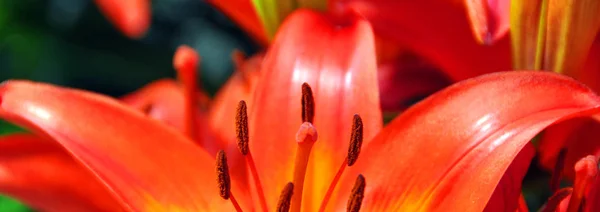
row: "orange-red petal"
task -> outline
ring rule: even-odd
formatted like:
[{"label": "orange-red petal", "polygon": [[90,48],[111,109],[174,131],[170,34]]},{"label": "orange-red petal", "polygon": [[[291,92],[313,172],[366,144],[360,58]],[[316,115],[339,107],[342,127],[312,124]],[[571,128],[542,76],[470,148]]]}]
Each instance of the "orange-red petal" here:
[{"label": "orange-red petal", "polygon": [[[370,144],[365,147],[361,158],[345,177],[343,183],[348,184],[356,174],[362,173],[369,183],[366,189],[363,209],[376,211],[425,210],[440,208],[450,211],[482,211],[488,203],[494,191],[511,163],[526,144],[542,129],[556,122],[572,117],[589,115],[600,111],[600,98],[588,88],[569,78],[556,74],[544,72],[524,72],[519,71],[490,74],[458,83],[433,95],[409,109],[389,124]],[[341,193],[347,193],[349,189],[346,185]]]},{"label": "orange-red petal", "polygon": [[[292,180],[296,148],[295,135],[302,121],[301,112],[301,86],[305,81],[312,87],[315,103],[315,119],[314,124],[320,137],[312,149],[304,187],[303,210],[316,211],[333,177],[346,156],[350,138],[353,115],[360,114],[364,123],[364,136],[366,145],[382,126],[381,113],[379,109],[379,96],[377,87],[376,63],[373,34],[367,21],[350,16],[344,17],[332,17],[308,10],[298,10],[289,16],[281,27],[263,61],[260,80],[254,98],[254,102],[250,107],[250,149],[255,158],[262,182],[269,182],[264,184],[266,197],[277,197],[287,182]],[[268,202],[271,208],[275,207],[276,199],[268,198]]]},{"label": "orange-red petal", "polygon": [[121,204],[131,210],[215,210],[231,205],[219,198],[214,175],[214,158],[180,133],[171,128],[132,109],[111,98],[88,92],[53,86],[47,84],[24,81],[7,81],[0,85],[0,117],[31,130],[44,138],[51,139],[59,144],[106,186]]},{"label": "orange-red petal", "polygon": [[[540,143],[540,161],[543,166],[551,170],[559,153],[562,148],[568,149],[566,163],[564,167],[564,172],[568,178],[573,179],[574,173],[572,168],[576,161],[582,157],[588,155],[593,155],[600,156],[600,144],[597,140],[600,124],[598,121],[589,119],[573,120],[550,127],[544,133]],[[600,59],[600,39],[596,39],[591,48],[586,61],[584,69],[567,71],[566,73],[588,86],[596,92],[600,92]]]},{"label": "orange-red petal", "polygon": [[339,0],[334,10],[351,10],[357,12],[369,20],[378,36],[387,39],[392,39],[401,45],[424,57],[447,73],[449,77],[455,81],[461,80],[491,72],[507,70],[511,70],[510,43],[507,35],[490,46],[481,45],[473,38],[467,15],[463,5],[453,1],[427,0],[413,1],[367,0]]},{"label": "orange-red petal", "polygon": [[486,212],[516,211],[521,210],[520,206],[522,197],[521,192],[521,187],[523,179],[529,167],[531,161],[535,153],[535,149],[531,143],[527,143],[514,159],[497,185],[484,210]]},{"label": "orange-red petal", "polygon": [[106,187],[98,181],[92,180],[94,176],[81,165],[75,162],[72,157],[67,154],[65,150],[51,140],[43,139],[31,134],[14,134],[0,137],[0,148],[2,152],[0,156],[0,193],[11,196],[20,200],[33,208],[44,211],[125,211],[123,207],[118,204]]},{"label": "orange-red petal", "polygon": [[95,0],[95,3],[104,14],[122,33],[131,38],[140,38],[145,34],[149,27],[151,19],[150,4],[150,0]]},{"label": "orange-red petal", "polygon": [[184,98],[182,89],[174,80],[168,79],[162,79],[151,83],[132,93],[121,98],[121,101],[133,108],[142,111],[151,117],[167,124],[183,132],[185,124],[184,121]]},{"label": "orange-red petal", "polygon": [[[173,127],[181,132],[186,132],[185,123],[187,116],[184,109],[185,105],[185,101],[184,92],[181,86],[177,84],[174,80],[168,79],[162,79],[151,83],[136,91],[121,98],[121,101],[127,105],[144,113],[153,118]],[[200,145],[209,152],[214,155],[219,150],[227,145],[223,141],[218,139],[214,136],[216,132],[209,129],[206,123],[207,118],[206,112],[200,108],[197,108],[198,112],[194,113],[195,118],[200,124],[194,132],[197,136],[195,142]],[[198,94],[199,101],[202,102],[204,95]]]}]

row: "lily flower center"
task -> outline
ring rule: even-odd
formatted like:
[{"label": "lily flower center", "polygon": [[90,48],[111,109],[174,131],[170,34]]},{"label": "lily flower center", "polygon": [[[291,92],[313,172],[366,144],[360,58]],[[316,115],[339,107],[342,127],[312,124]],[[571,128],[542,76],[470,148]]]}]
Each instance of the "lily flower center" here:
[{"label": "lily flower center", "polygon": [[[317,130],[313,124],[315,112],[315,103],[311,87],[306,82],[302,86],[302,123],[297,131],[295,139],[297,146],[296,156],[294,166],[294,172],[292,181],[287,183],[280,195],[277,205],[276,211],[288,211],[297,212],[301,211],[302,205],[302,200],[306,171],[309,161],[312,148],[318,138]],[[261,180],[260,179],[249,146],[249,135],[247,109],[246,101],[239,101],[236,113],[236,134],[238,150],[244,155],[256,188],[258,197],[262,211],[268,211]],[[319,211],[324,211],[346,166],[351,166],[357,161],[363,141],[363,125],[361,117],[357,114],[354,114],[350,142],[347,156],[337,172],[328,189],[321,204]],[[358,212],[361,206],[366,184],[365,179],[362,175],[359,175],[348,200],[347,211]],[[236,210],[241,211],[229,189],[219,187],[222,198],[225,190],[227,190],[230,198]],[[221,183],[222,179],[221,174],[225,168],[218,162],[217,169],[219,185],[229,185],[229,183]],[[221,151],[217,156],[217,161],[222,161],[220,155],[225,153]]]}]

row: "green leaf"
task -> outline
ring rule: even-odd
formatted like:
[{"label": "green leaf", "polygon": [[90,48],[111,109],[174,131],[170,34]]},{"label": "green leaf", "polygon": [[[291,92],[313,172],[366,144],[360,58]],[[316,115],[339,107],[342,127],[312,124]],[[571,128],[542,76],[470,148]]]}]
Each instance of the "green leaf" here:
[{"label": "green leaf", "polygon": [[20,212],[29,212],[34,210],[30,209],[26,206],[16,200],[4,196],[0,196],[0,211]]},{"label": "green leaf", "polygon": [[278,28],[286,17],[290,14],[295,10],[301,8],[308,8],[323,11],[327,9],[327,0],[251,0],[259,17],[266,31],[266,33],[269,39],[273,38]]},{"label": "green leaf", "polygon": [[[0,135],[8,134],[18,132],[25,132],[25,130],[17,126],[11,124],[3,120],[0,120]],[[0,210],[0,211],[4,211],[2,210]]]}]

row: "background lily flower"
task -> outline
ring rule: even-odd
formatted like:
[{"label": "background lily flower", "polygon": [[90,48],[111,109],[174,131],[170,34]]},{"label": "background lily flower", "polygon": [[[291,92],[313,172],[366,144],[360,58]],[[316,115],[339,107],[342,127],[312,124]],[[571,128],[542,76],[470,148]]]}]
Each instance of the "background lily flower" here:
[{"label": "background lily flower", "polygon": [[[590,87],[596,92],[600,91],[599,75],[600,71],[600,63],[597,58],[600,53],[600,47],[597,37],[597,33],[600,26],[600,4],[596,1],[570,1],[553,0],[549,1],[524,1],[514,2],[511,6],[511,37],[513,41],[513,65],[515,69],[529,69],[553,71],[571,76]],[[542,136],[540,143],[540,161],[544,167],[555,171],[553,175],[559,180],[561,175],[569,179],[574,179],[576,173],[572,168],[579,159],[588,155],[600,156],[600,145],[596,140],[596,134],[594,129],[600,128],[600,123],[593,119],[582,118],[576,120],[572,120],[549,128]],[[565,152],[561,157],[559,152]]]},{"label": "background lily flower", "polygon": [[378,36],[391,40],[426,59],[440,69],[454,81],[458,81],[487,73],[511,69],[510,63],[510,47],[508,37],[504,37],[490,46],[481,45],[474,40],[464,6],[458,2],[450,1],[398,1],[376,0],[372,1],[350,0],[338,1],[338,9],[355,11],[369,20]]}]

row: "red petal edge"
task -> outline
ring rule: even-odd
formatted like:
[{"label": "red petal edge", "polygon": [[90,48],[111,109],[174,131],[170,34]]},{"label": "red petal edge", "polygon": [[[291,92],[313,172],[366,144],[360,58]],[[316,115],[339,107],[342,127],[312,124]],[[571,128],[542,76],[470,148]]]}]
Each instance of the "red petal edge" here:
[{"label": "red petal edge", "polygon": [[[345,175],[343,184],[350,184],[357,174],[362,173],[368,182],[362,209],[371,211],[386,210],[424,210],[441,208],[445,210],[482,211],[511,163],[532,137],[551,124],[567,119],[580,116],[589,116],[598,112],[600,107],[600,97],[583,85],[567,77],[552,73],[519,71],[490,74],[461,82],[431,96],[408,110],[389,124],[364,150],[356,165]],[[350,191],[346,185],[342,193]]]},{"label": "red petal edge", "polygon": [[109,189],[119,202],[129,211],[166,210],[219,210],[223,206],[230,207],[226,200],[218,199],[216,183],[214,179],[214,158],[180,133],[141,113],[121,104],[117,100],[93,93],[38,83],[23,81],[8,81],[0,84],[0,117],[30,130],[43,138],[55,141],[60,145]]},{"label": "red petal edge", "polygon": [[110,194],[106,188],[97,181],[91,180],[94,176],[69,156],[65,150],[52,141],[40,138],[31,134],[18,133],[0,137],[0,148],[2,152],[0,156],[0,192],[17,199],[36,209],[46,211],[84,211],[88,210],[101,211],[123,211],[123,209]]}]

